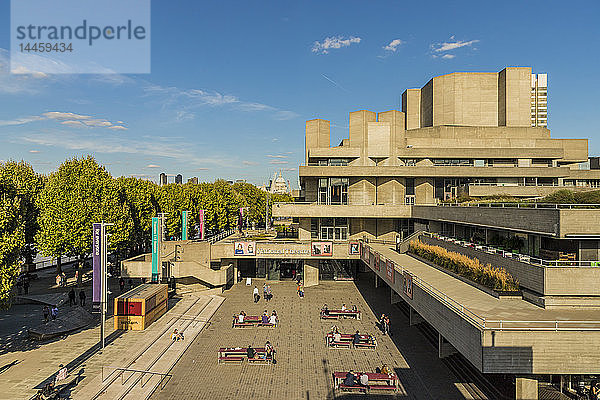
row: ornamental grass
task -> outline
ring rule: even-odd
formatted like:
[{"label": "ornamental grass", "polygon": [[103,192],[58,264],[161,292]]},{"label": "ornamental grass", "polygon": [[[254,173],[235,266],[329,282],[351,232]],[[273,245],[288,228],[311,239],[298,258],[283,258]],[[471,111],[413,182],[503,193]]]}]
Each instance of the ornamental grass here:
[{"label": "ornamental grass", "polygon": [[471,258],[456,252],[449,251],[439,246],[430,245],[417,241],[411,241],[409,245],[409,251],[418,256],[474,282],[480,284],[497,291],[515,291],[519,290],[519,286],[518,281],[509,274],[505,269],[482,263],[477,259]]}]

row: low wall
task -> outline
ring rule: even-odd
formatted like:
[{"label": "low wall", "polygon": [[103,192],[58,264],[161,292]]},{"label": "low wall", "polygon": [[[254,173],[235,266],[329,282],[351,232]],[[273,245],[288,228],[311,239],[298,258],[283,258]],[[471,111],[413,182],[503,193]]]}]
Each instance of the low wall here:
[{"label": "low wall", "polygon": [[422,236],[420,240],[424,243],[439,246],[451,251],[457,252],[472,258],[476,258],[484,263],[503,268],[518,280],[522,287],[544,296],[585,296],[589,297],[600,296],[600,267],[546,267],[529,264],[472,248],[463,247],[443,240]]}]

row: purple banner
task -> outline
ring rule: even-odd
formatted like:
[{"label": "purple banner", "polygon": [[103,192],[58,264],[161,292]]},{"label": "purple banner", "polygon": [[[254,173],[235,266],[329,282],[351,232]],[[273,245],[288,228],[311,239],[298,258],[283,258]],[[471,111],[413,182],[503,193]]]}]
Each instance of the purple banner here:
[{"label": "purple banner", "polygon": [[199,233],[200,237],[199,238],[200,240],[204,240],[205,239],[204,234],[204,210],[202,209],[200,210],[199,211]]},{"label": "purple banner", "polygon": [[92,249],[93,275],[93,295],[92,297],[93,309],[97,310],[100,306],[101,300],[101,253],[101,223],[94,223],[92,231],[92,242],[93,240]]}]

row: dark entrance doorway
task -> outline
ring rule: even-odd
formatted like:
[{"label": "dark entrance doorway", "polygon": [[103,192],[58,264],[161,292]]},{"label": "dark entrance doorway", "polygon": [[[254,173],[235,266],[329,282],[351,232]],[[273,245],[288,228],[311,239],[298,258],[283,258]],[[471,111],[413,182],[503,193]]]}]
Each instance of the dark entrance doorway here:
[{"label": "dark entrance doorway", "polygon": [[238,267],[238,271],[241,273],[241,277],[245,278],[248,277],[255,278],[257,273],[256,263],[256,259],[238,259],[237,262]]},{"label": "dark entrance doorway", "polygon": [[281,262],[280,267],[280,279],[283,280],[291,280],[295,278],[296,274],[297,265],[296,263],[286,262]]}]

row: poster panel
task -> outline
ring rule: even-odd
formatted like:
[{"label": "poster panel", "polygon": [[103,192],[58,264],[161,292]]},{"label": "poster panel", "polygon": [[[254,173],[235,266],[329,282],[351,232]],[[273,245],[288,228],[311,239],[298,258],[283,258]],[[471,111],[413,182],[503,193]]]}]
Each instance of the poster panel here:
[{"label": "poster panel", "polygon": [[405,271],[404,270],[403,279],[403,291],[405,295],[411,299],[413,299],[413,279],[411,274]]},{"label": "poster panel", "polygon": [[256,242],[234,242],[234,255],[245,256],[255,256],[256,254]]},{"label": "poster panel", "polygon": [[332,256],[333,254],[333,242],[312,242],[311,245],[311,255],[314,256]]},{"label": "poster panel", "polygon": [[351,255],[358,255],[360,254],[359,243],[357,242],[350,242],[349,245],[349,249],[348,254]]},{"label": "poster panel", "polygon": [[395,271],[394,264],[391,260],[387,260],[386,263],[386,276],[389,281],[393,284],[394,283],[394,279]]}]

